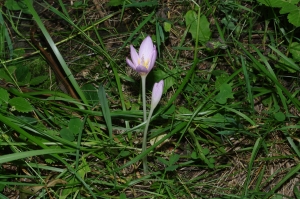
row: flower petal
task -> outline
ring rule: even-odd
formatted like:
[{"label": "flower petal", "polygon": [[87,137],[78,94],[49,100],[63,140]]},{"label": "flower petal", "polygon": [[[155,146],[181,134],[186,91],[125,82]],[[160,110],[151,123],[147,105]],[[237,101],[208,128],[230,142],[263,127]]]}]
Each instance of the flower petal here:
[{"label": "flower petal", "polygon": [[135,70],[139,73],[144,75],[149,73],[149,70],[143,66],[139,65],[140,66],[137,66]]},{"label": "flower petal", "polygon": [[126,61],[129,66],[135,70],[136,70],[136,67],[132,61],[126,57]]},{"label": "flower petal", "polygon": [[139,56],[141,59],[143,56],[145,61],[148,61],[146,60],[151,61],[153,48],[154,47],[153,44],[152,40],[150,36],[147,36],[143,41],[141,44],[139,51]]},{"label": "flower petal", "polygon": [[154,84],[152,92],[151,107],[152,110],[154,110],[158,104],[162,96],[164,84],[164,81],[162,80],[159,82]]},{"label": "flower petal", "polygon": [[131,45],[130,44],[130,49],[131,59],[135,66],[139,65],[138,64],[139,56],[135,48]]},{"label": "flower petal", "polygon": [[151,71],[155,63],[157,56],[157,52],[155,44],[153,50],[152,54],[151,63],[150,61],[148,70]]}]

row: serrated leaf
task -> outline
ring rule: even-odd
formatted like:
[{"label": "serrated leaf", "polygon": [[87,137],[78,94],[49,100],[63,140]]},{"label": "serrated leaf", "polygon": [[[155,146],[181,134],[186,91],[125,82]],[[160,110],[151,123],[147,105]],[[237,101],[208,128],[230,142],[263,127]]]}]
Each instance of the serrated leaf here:
[{"label": "serrated leaf", "polygon": [[20,97],[16,97],[14,98],[13,98],[8,101],[11,106],[16,110],[20,112],[22,112],[26,113],[32,111],[33,109],[32,105],[25,99]]},{"label": "serrated leaf", "polygon": [[296,5],[292,4],[289,4],[285,5],[285,6],[281,8],[280,13],[281,14],[285,14],[290,13],[290,12],[298,9],[298,7]]},{"label": "serrated leaf", "polygon": [[34,86],[38,85],[42,83],[49,78],[47,77],[49,76],[40,76],[36,77],[30,80],[30,85]]},{"label": "serrated leaf", "polygon": [[288,16],[288,21],[292,24],[297,27],[300,27],[300,10],[298,7],[298,9],[291,12]]},{"label": "serrated leaf", "polygon": [[257,1],[265,5],[272,7],[283,7],[289,4],[296,4],[300,1],[298,0],[259,0]]},{"label": "serrated leaf", "polygon": [[220,87],[220,91],[216,97],[216,101],[221,104],[225,104],[226,103],[228,98],[233,98],[231,99],[235,98],[233,96],[232,89],[231,85],[227,84],[222,84]]},{"label": "serrated leaf", "polygon": [[65,128],[63,128],[62,130],[61,128],[60,135],[61,137],[66,140],[70,141],[74,141],[75,139],[74,135],[69,129]]},{"label": "serrated leaf", "polygon": [[295,62],[296,62],[300,61],[300,43],[296,42],[293,42],[290,46],[290,51],[292,55]]},{"label": "serrated leaf", "polygon": [[24,65],[25,66],[17,66],[17,69],[15,71],[15,75],[17,79],[18,82],[23,82],[26,78],[27,75],[28,77],[29,70],[28,66]]},{"label": "serrated leaf", "polygon": [[7,92],[8,91],[2,88],[0,88],[0,104],[1,106],[2,102],[5,102],[7,105],[9,98],[9,93]]}]

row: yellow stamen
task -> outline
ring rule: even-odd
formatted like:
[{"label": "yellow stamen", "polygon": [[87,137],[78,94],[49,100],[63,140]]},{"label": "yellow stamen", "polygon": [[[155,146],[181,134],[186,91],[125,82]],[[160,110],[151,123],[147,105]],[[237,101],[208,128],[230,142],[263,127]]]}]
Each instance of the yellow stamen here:
[{"label": "yellow stamen", "polygon": [[143,65],[144,67],[148,69],[150,60],[149,59],[145,60],[144,61],[144,57],[140,58],[142,59],[138,59],[138,63],[139,65]]}]

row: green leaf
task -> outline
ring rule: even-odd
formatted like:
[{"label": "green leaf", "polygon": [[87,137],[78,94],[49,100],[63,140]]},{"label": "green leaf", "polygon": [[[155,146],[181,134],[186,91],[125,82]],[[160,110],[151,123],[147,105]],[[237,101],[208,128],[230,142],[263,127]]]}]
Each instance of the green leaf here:
[{"label": "green leaf", "polygon": [[132,153],[129,151],[121,151],[119,155],[122,157],[125,157],[130,155]]},{"label": "green leaf", "polygon": [[1,106],[2,102],[5,102],[7,105],[9,98],[9,93],[7,92],[8,91],[2,88],[0,88],[0,104]]},{"label": "green leaf", "polygon": [[29,102],[25,99],[20,97],[16,97],[11,99],[10,98],[9,103],[12,107],[12,109],[14,109],[20,112],[24,112],[25,113],[29,112],[33,110],[33,108]]},{"label": "green leaf", "polygon": [[140,1],[140,2],[136,0],[132,0],[132,3],[125,6],[126,7],[144,7],[148,6],[153,7],[151,6],[156,6],[158,5],[158,1],[157,0],[147,1]]},{"label": "green leaf", "polygon": [[74,135],[79,134],[82,130],[82,122],[83,124],[82,120],[81,120],[78,118],[75,118],[71,119],[68,125],[69,129]]},{"label": "green leaf", "polygon": [[12,0],[6,0],[4,5],[7,9],[15,11],[21,10],[21,9],[18,3],[16,2],[18,1]]},{"label": "green leaf", "polygon": [[0,158],[0,164],[5,163],[12,161],[21,159],[34,156],[49,154],[63,153],[72,152],[73,152],[77,149],[44,149],[42,150],[37,150],[22,152],[10,154],[5,155],[1,155]]},{"label": "green leaf", "polygon": [[61,129],[60,133],[61,137],[65,139],[66,140],[71,141],[71,142],[75,140],[74,134],[69,130],[71,129],[64,128],[62,129]]},{"label": "green leaf", "polygon": [[99,99],[97,93],[97,89],[92,85],[94,84],[86,84],[81,87],[83,88],[81,88],[87,100],[92,104],[98,103]]},{"label": "green leaf", "polygon": [[290,13],[288,16],[288,21],[292,24],[297,27],[300,27],[300,9],[299,6],[297,10],[294,10],[291,12]]},{"label": "green leaf", "polygon": [[290,46],[290,51],[292,55],[295,62],[296,62],[300,61],[300,43],[296,42],[293,42]]},{"label": "green leaf", "polygon": [[217,95],[216,97],[216,101],[221,104],[225,104],[226,103],[228,98],[233,98],[231,99],[235,98],[233,96],[232,89],[231,85],[227,84],[222,84],[220,87],[220,91]]},{"label": "green leaf", "polygon": [[168,165],[166,166],[170,165],[168,161],[160,157],[156,158],[158,159],[158,161],[165,165]]},{"label": "green leaf", "polygon": [[176,84],[176,79],[172,76],[166,73],[162,70],[158,68],[157,68],[148,75],[147,80],[147,84],[153,85],[154,83],[159,81],[163,79],[164,79],[164,89],[163,93],[164,93],[171,87],[175,84]]},{"label": "green leaf", "polygon": [[4,79],[6,82],[14,83],[14,82],[9,74],[13,74],[16,69],[16,66],[11,66],[7,68],[9,70],[7,70],[4,68],[0,68],[0,78]]},{"label": "green leaf", "polygon": [[108,102],[106,95],[105,89],[104,89],[103,85],[99,85],[98,94],[99,102],[100,102],[103,114],[106,124],[106,125],[108,129],[110,139],[112,142],[113,137],[112,132],[112,124],[111,115]]},{"label": "green leaf", "polygon": [[169,165],[173,165],[174,164],[180,159],[180,155],[176,154],[174,154],[170,156],[169,161]]},{"label": "green leaf", "polygon": [[298,0],[259,0],[257,1],[267,6],[274,7],[283,7],[289,4],[296,4],[300,1]]},{"label": "green leaf", "polygon": [[21,65],[16,67],[18,68],[15,71],[15,75],[17,79],[18,82],[23,82],[27,83],[26,79],[27,81],[28,79],[28,75],[30,74],[29,69],[30,68],[26,65]]},{"label": "green leaf", "polygon": [[207,148],[203,148],[202,151],[203,155],[205,155],[205,156],[209,154],[209,149]]},{"label": "green leaf", "polygon": [[164,170],[169,171],[173,171],[177,169],[178,167],[178,165],[173,165],[169,166]]},{"label": "green leaf", "polygon": [[119,6],[124,4],[122,3],[126,0],[111,0],[108,2],[108,6]]},{"label": "green leaf", "polygon": [[286,4],[285,6],[281,8],[280,13],[281,14],[285,14],[290,13],[290,12],[298,9],[298,7],[296,5],[292,4]]},{"label": "green leaf", "polygon": [[285,120],[286,118],[285,114],[282,112],[278,112],[274,114],[274,116],[276,120],[281,122]]},{"label": "green leaf", "polygon": [[171,28],[171,23],[165,22],[164,22],[163,26],[165,31],[168,32],[170,32]]},{"label": "green leaf", "polygon": [[[199,33],[198,38],[201,43],[205,43],[210,39],[211,33],[209,26],[210,25],[205,15],[201,15],[203,16],[200,16],[199,29]],[[185,18],[186,26],[190,26],[189,32],[192,34],[192,38],[195,40],[196,40],[197,34],[198,21],[198,17],[195,11],[191,10],[190,10],[186,13]]]},{"label": "green leaf", "polygon": [[35,77],[32,79],[31,79],[29,83],[30,83],[30,85],[34,86],[38,85],[42,83],[46,80],[47,80],[49,76],[45,75],[46,76],[41,76]]}]

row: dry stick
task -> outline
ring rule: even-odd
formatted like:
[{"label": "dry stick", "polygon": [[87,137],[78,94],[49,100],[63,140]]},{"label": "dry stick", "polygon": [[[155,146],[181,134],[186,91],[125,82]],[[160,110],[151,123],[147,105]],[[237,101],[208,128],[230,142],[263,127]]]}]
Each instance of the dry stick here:
[{"label": "dry stick", "polygon": [[65,76],[57,63],[51,54],[44,49],[34,37],[36,30],[36,26],[34,25],[31,29],[30,34],[31,40],[35,47],[40,50],[41,53],[47,61],[51,68],[54,72],[58,80],[62,83],[68,94],[69,94],[75,99],[79,99],[77,94],[75,90],[68,80],[65,77]]}]

